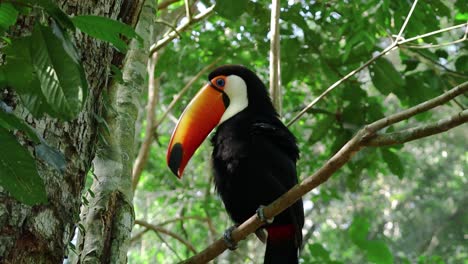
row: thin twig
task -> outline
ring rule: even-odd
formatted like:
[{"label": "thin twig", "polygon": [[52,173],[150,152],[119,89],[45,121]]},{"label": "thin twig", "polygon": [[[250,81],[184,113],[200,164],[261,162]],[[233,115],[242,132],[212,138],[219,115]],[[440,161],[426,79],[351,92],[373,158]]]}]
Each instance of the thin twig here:
[{"label": "thin twig", "polygon": [[397,45],[396,41],[386,48],[381,52],[371,59],[356,69],[350,72],[342,78],[341,79],[337,81],[329,87],[321,94],[317,97],[303,109],[286,124],[287,128],[288,127],[294,123],[312,107],[319,101],[334,89],[342,83],[360,71],[368,66],[376,60],[384,55],[392,49],[397,46]]},{"label": "thin twig", "polygon": [[158,59],[158,53],[154,53],[150,59],[148,59],[148,67],[147,67],[149,79],[148,82],[148,102],[146,107],[146,111],[147,115],[146,122],[145,136],[139,151],[133,167],[132,176],[132,187],[133,191],[135,191],[144,167],[148,159],[150,149],[153,139],[154,131],[154,127],[153,123],[155,119],[155,108],[158,101],[159,87],[159,80],[156,80],[155,76],[155,69]]},{"label": "thin twig", "polygon": [[151,230],[149,228],[145,228],[144,230],[131,237],[130,241],[130,245],[131,244],[135,243],[140,240],[143,235],[149,231]]},{"label": "thin twig", "polygon": [[430,32],[420,35],[410,38],[399,41],[398,44],[401,45],[405,44],[412,41],[424,38],[441,33],[453,30],[464,26],[468,26],[468,22],[461,24],[445,28]]},{"label": "thin twig", "polygon": [[467,122],[468,120],[468,109],[450,117],[425,125],[407,129],[400,131],[391,133],[383,134],[378,135],[365,143],[366,146],[381,146],[401,144],[418,139],[443,132]]},{"label": "thin twig", "polygon": [[165,1],[164,1],[159,4],[158,3],[157,10],[159,11],[165,9],[172,4],[181,0],[167,0]]},{"label": "thin twig", "polygon": [[[215,5],[213,5],[205,10],[205,11],[197,15],[191,19],[189,19],[184,23],[178,26],[176,31],[178,32],[182,32],[195,23],[201,20],[202,20],[214,12],[214,9]],[[175,38],[177,37],[177,35],[174,30],[169,33],[165,37],[154,44],[150,47],[149,55],[152,56],[152,54],[156,52],[164,46]]]},{"label": "thin twig", "polygon": [[438,44],[433,44],[415,45],[405,45],[405,47],[407,47],[417,49],[440,48],[438,47],[441,47],[451,45],[463,42],[467,40],[468,32],[468,22],[467,22],[465,30],[463,37],[457,40],[452,41]]},{"label": "thin twig", "polygon": [[386,118],[383,118],[367,126],[366,125],[366,130],[372,133],[374,133],[383,128],[388,126],[399,122],[420,113],[427,111],[440,105],[451,100],[459,95],[468,92],[468,82],[464,82],[439,96],[424,102]]},{"label": "thin twig", "polygon": [[140,220],[135,220],[135,224],[145,227],[155,232],[161,233],[169,236],[172,237],[177,240],[183,244],[191,251],[196,254],[197,252],[194,246],[188,241],[182,237],[177,234],[162,227],[161,226],[153,225],[147,222]]},{"label": "thin twig", "polygon": [[438,48],[442,47],[459,43],[466,41],[466,38],[464,38],[457,40],[438,44],[433,44],[415,45],[407,45],[403,46],[406,48],[415,49],[425,49],[434,48]]},{"label": "thin twig", "polygon": [[[467,78],[468,76],[459,72],[455,71],[440,63],[440,62],[421,52],[416,50],[414,51],[410,50],[409,49],[410,53],[407,55],[414,56],[419,56],[423,58],[419,58],[420,61],[424,62],[424,60],[426,60],[431,63],[430,64],[426,62],[426,64],[430,67],[431,65],[435,65],[440,67],[444,69],[448,74],[462,78]],[[416,53],[416,55],[412,54],[411,51],[412,52]],[[401,50],[404,51],[404,49]]]},{"label": "thin twig", "polygon": [[171,219],[165,221],[158,224],[158,226],[163,226],[172,223],[180,221],[191,220],[196,220],[202,222],[207,222],[208,220],[208,218],[197,216],[185,216],[181,217],[178,217]]},{"label": "thin twig", "polygon": [[[401,112],[379,120],[363,128],[318,170],[312,175],[308,177],[301,183],[296,185],[269,205],[264,208],[264,214],[266,218],[274,217],[289,207],[307,193],[328,180],[329,178],[345,164],[361,149],[366,146],[366,142],[371,141],[376,135],[374,129],[383,128],[401,120],[402,116],[406,119],[411,117],[419,113],[423,110],[426,111],[449,101],[456,96],[467,92],[468,88],[468,82],[465,82],[443,94],[442,95]],[[221,237],[201,252],[182,263],[206,263],[218,256],[228,248]],[[255,213],[237,228],[232,231],[232,238],[234,242],[239,242],[263,225],[263,224]]]},{"label": "thin twig", "polygon": [[399,42],[405,29],[407,25],[417,4],[418,0],[415,0],[413,3],[411,8],[401,28],[399,33],[394,41],[395,42]]},{"label": "thin twig", "polygon": [[192,18],[190,7],[191,9],[189,2],[189,0],[184,0],[185,7],[186,11],[186,16],[189,22],[193,19]]},{"label": "thin twig", "polygon": [[458,25],[438,30],[421,35],[412,38],[406,39],[402,39],[399,41],[395,41],[381,52],[371,59],[356,69],[350,72],[342,78],[333,84],[329,87],[321,94],[310,103],[295,116],[287,123],[288,127],[297,121],[301,117],[313,106],[324,97],[339,85],[360,71],[368,66],[376,60],[384,55],[391,50],[401,45],[417,39],[424,38],[436,34],[452,30],[468,25],[468,23]]},{"label": "thin twig", "polygon": [[181,32],[178,32],[176,27],[172,25],[168,22],[163,20],[155,20],[155,23],[158,23],[166,25],[168,27],[174,31],[172,32],[175,32],[179,38],[182,38],[181,34],[179,33]]}]

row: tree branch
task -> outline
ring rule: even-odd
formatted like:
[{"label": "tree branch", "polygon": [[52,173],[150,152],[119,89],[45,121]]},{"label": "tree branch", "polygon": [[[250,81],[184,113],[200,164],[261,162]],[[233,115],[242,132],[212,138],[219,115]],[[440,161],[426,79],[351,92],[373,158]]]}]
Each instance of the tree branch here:
[{"label": "tree branch", "polygon": [[[412,41],[430,36],[444,32],[456,29],[464,26],[468,26],[468,22],[463,24],[462,24],[442,29],[431,32],[411,38],[407,39],[403,39],[400,35],[398,35],[400,39],[398,39],[374,57],[369,60],[361,66],[350,72],[342,78],[330,86],[321,94],[310,103],[295,116],[285,125],[288,127],[294,123],[308,111],[312,107],[324,97],[338,86],[348,79],[356,74],[390,51],[404,44]],[[411,10],[409,14],[411,14]]]},{"label": "tree branch", "polygon": [[188,241],[182,237],[175,233],[159,226],[150,224],[150,223],[140,220],[135,220],[135,224],[137,224],[151,230],[155,232],[164,234],[174,238],[183,244],[191,251],[195,254],[197,253],[197,252],[194,246]]},{"label": "tree branch", "polygon": [[[307,193],[328,180],[334,172],[338,170],[345,164],[361,149],[376,136],[376,132],[385,127],[413,116],[417,114],[431,109],[437,106],[445,103],[457,96],[465,93],[468,89],[468,81],[437,97],[401,112],[379,120],[371,124],[364,127],[318,170],[312,175],[308,177],[301,183],[296,185],[269,205],[264,208],[264,213],[266,218],[274,217],[289,207]],[[182,263],[205,263],[215,258],[227,249],[225,242],[220,238],[201,252]],[[253,215],[232,232],[232,239],[236,242],[244,239],[264,224],[259,220],[257,215]]]},{"label": "tree branch", "polygon": [[146,107],[147,113],[145,135],[143,142],[139,150],[139,152],[134,164],[132,174],[132,188],[133,192],[135,191],[145,164],[146,164],[153,139],[153,137],[155,130],[153,125],[155,118],[155,108],[158,100],[159,88],[159,81],[155,77],[155,69],[158,59],[158,53],[153,53],[151,57],[148,60],[148,64],[147,69],[149,78],[148,83],[148,102]]},{"label": "tree branch", "polygon": [[176,2],[181,1],[179,0],[167,0],[165,1],[164,1],[159,4],[158,3],[157,10],[159,11],[165,9],[170,5]]},{"label": "tree branch", "polygon": [[367,126],[366,125],[366,129],[372,133],[374,133],[383,128],[401,121],[409,118],[415,115],[426,111],[436,107],[443,104],[460,95],[468,91],[468,81],[455,87],[441,95],[405,110],[398,113],[385,118],[379,120]]},{"label": "tree branch", "polygon": [[271,40],[270,43],[270,64],[269,68],[270,74],[270,93],[272,100],[273,104],[280,115],[281,115],[282,107],[281,81],[280,78],[280,38],[279,29],[280,7],[280,0],[272,0],[271,12],[270,29]]},{"label": "tree branch", "polygon": [[404,31],[407,25],[417,4],[418,0],[415,0],[413,3],[411,8],[400,30],[395,40],[394,39],[394,43],[396,43],[401,40],[399,39],[401,38]]},{"label": "tree branch", "polygon": [[176,28],[177,29],[176,31],[172,31],[163,38],[156,43],[151,46],[150,49],[149,54],[150,56],[175,38],[177,37],[177,33],[175,32],[181,32],[185,30],[192,25],[202,20],[214,12],[214,9],[215,5],[213,5],[205,10],[205,11],[197,15],[192,18],[187,18],[187,22],[183,23]]},{"label": "tree branch", "polygon": [[430,124],[407,129],[406,130],[390,133],[377,135],[364,144],[367,146],[381,146],[401,144],[407,142],[425,137],[444,132],[450,129],[460,125],[464,123],[468,122],[468,110],[464,110],[455,115],[448,118],[437,121]]},{"label": "tree branch", "polygon": [[463,27],[464,26],[468,26],[468,22],[461,24],[445,28],[434,31],[420,35],[416,36],[411,38],[405,39],[399,42],[399,45],[405,44],[412,41],[428,37],[434,35],[449,31],[459,28]]},{"label": "tree branch", "polygon": [[465,32],[463,36],[463,37],[457,40],[446,42],[438,44],[432,44],[414,45],[406,45],[405,47],[417,49],[437,48],[441,47],[455,44],[463,42],[467,40],[468,38],[468,22],[466,23]]}]

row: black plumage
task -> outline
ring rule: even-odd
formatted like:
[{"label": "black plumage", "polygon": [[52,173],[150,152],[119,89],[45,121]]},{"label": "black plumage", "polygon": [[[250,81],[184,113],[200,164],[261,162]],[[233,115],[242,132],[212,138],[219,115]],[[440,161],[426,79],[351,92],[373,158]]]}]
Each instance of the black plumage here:
[{"label": "black plumage", "polygon": [[[299,152],[295,138],[279,119],[269,97],[265,86],[256,74],[242,66],[234,65],[219,67],[209,75],[209,79],[222,75],[226,76],[236,75],[242,78],[247,85],[248,107],[219,125],[211,140],[213,147],[212,159],[215,177],[215,184],[229,214],[235,223],[240,224],[254,214],[260,205],[267,205],[283,194],[297,183],[296,162],[299,157]],[[302,235],[301,231],[304,223],[304,217],[302,201],[298,200],[294,205],[275,217],[273,223],[266,226],[268,233],[267,247],[265,255],[265,263],[297,263],[298,249],[302,242]]]}]

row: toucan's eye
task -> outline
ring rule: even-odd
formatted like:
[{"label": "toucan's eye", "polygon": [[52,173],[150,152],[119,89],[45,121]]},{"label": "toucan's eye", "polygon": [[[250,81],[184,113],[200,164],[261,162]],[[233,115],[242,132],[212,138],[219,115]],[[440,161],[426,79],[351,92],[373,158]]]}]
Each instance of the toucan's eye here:
[{"label": "toucan's eye", "polygon": [[216,85],[219,87],[224,87],[225,85],[225,80],[222,78],[218,78],[216,81]]}]

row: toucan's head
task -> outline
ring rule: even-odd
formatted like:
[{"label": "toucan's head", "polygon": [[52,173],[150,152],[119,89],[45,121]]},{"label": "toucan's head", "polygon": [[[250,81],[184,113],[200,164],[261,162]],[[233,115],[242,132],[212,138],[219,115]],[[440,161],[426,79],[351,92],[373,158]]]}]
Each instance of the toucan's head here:
[{"label": "toucan's head", "polygon": [[226,65],[218,68],[209,74],[209,81],[196,95],[188,105],[180,117],[172,136],[168,147],[167,160],[168,165],[172,171],[177,177],[181,177],[185,167],[193,154],[210,132],[217,126],[242,111],[248,111],[254,114],[271,114],[276,115],[276,113],[263,83],[256,74],[243,66],[239,65]]}]

